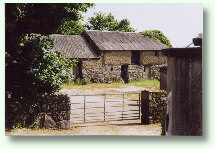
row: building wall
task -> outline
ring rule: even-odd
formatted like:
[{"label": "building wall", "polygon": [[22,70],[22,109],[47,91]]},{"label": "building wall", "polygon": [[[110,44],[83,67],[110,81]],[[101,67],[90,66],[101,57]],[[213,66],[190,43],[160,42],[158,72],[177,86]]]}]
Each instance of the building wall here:
[{"label": "building wall", "polygon": [[128,81],[132,81],[137,79],[140,78],[148,78],[149,70],[149,68],[145,67],[144,69],[144,66],[134,65],[129,65],[128,68]]},{"label": "building wall", "polygon": [[83,78],[89,78],[91,81],[92,82],[96,83],[97,82],[105,83],[117,81],[121,81],[121,65],[104,65],[102,64],[102,60],[83,60],[82,65],[82,72]]},{"label": "building wall", "polygon": [[102,51],[101,56],[101,57],[103,60],[103,64],[106,65],[116,65],[131,64],[131,51]]},{"label": "building wall", "polygon": [[168,56],[167,79],[167,89],[168,93],[172,92],[172,135],[187,135],[196,136],[202,135],[202,62],[201,58],[191,57],[186,57],[186,53],[184,51],[183,56]]},{"label": "building wall", "polygon": [[141,51],[140,54],[141,55],[140,58],[140,64],[143,65],[156,65],[163,64],[167,63],[167,57],[162,55],[161,52],[157,52],[145,51]]},{"label": "building wall", "polygon": [[90,59],[82,61],[82,74],[84,78],[88,78],[93,82],[101,82],[101,83],[105,82],[107,83],[108,82],[121,81],[121,65],[128,64],[132,63],[131,62],[131,51],[102,51],[101,54],[101,58],[96,60],[90,60]]},{"label": "building wall", "polygon": [[[131,58],[132,54],[131,51],[101,51],[101,54],[100,59],[86,59],[82,60],[82,65],[81,67],[82,73],[81,73],[83,78],[88,78],[93,82],[101,82],[101,83],[105,82],[124,81],[121,77],[122,77],[122,65],[128,65],[127,72],[128,81],[137,80],[135,79],[142,78],[148,78],[153,77],[158,75],[159,77],[159,71],[160,65],[153,65],[153,63],[147,63],[147,65],[146,66],[142,65],[131,65]],[[151,55],[152,58],[154,53],[155,52],[148,52],[144,55],[143,52],[140,52],[141,56],[141,60],[145,58],[144,56],[146,56]],[[78,68],[74,68],[75,71]]]}]

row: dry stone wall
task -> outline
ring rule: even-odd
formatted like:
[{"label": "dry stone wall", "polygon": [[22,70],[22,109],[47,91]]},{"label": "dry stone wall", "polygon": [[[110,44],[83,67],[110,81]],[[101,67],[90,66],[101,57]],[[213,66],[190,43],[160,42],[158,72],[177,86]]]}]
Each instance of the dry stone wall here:
[{"label": "dry stone wall", "polygon": [[98,82],[103,83],[111,83],[117,81],[121,81],[121,65],[100,65],[98,68],[98,65],[94,65],[100,62],[95,62],[95,64],[91,62],[89,64],[87,61],[83,61],[82,72],[83,78],[89,78],[91,82],[96,83]]},{"label": "dry stone wall", "polygon": [[154,65],[150,66],[150,71],[149,78],[151,78],[154,79],[152,78],[160,79],[160,68],[167,66],[167,64],[163,64],[159,65]]},{"label": "dry stone wall", "polygon": [[[110,83],[116,81],[122,81],[122,65],[128,65],[126,78],[127,77],[129,82],[137,79],[140,78],[158,78],[158,76],[160,76],[159,68],[165,65],[166,65],[166,58],[162,56],[163,57],[158,57],[154,56],[154,52],[139,52],[141,53],[141,57],[140,61],[146,65],[140,64],[142,65],[131,65],[131,56],[132,52],[130,51],[101,51],[101,54],[100,59],[86,59],[82,60],[81,69],[78,70],[82,71],[76,74],[81,74],[83,78],[87,78],[92,82]],[[153,61],[152,57],[156,57],[154,58],[158,60],[153,63],[159,63],[159,65],[156,65],[151,62]],[[148,61],[145,59],[150,59],[150,61],[146,62]]]},{"label": "dry stone wall", "polygon": [[137,80],[139,78],[148,78],[148,71],[145,71],[147,70],[143,67],[145,66],[133,65],[128,65],[128,80],[130,81]]},{"label": "dry stone wall", "polygon": [[165,113],[166,107],[166,92],[162,90],[157,91],[148,93],[150,94],[149,99],[149,117],[150,123],[157,123],[161,122],[162,118],[164,117],[166,112]]},{"label": "dry stone wall", "polygon": [[39,98],[41,99],[37,99],[40,101],[40,105],[42,105],[41,109],[42,113],[40,115],[35,121],[34,126],[37,126],[42,128],[51,129],[49,128],[56,129],[69,129],[70,127],[70,123],[71,105],[70,98],[66,95],[61,94],[57,95],[54,94],[50,95],[44,95]]},{"label": "dry stone wall", "polygon": [[156,55],[155,52],[151,52],[145,51],[147,52],[141,52],[140,55],[141,55],[140,62],[141,65],[153,65],[166,64],[167,62],[167,58],[166,56],[162,56],[159,52],[157,52],[157,56],[154,55]]},{"label": "dry stone wall", "polygon": [[126,64],[130,64],[131,62],[131,52],[129,51],[103,51],[101,54],[101,58],[96,60],[90,60],[90,59],[82,61],[82,72],[83,78],[88,78],[93,82],[109,83],[117,81],[121,81],[121,65]]},{"label": "dry stone wall", "polygon": [[[99,67],[95,66],[95,68],[93,63],[91,62],[82,67],[82,74],[84,78],[88,78],[92,81],[91,82],[97,83],[95,82],[105,83],[109,83],[117,81],[122,81],[122,77],[121,79],[122,74],[121,69],[121,65],[102,65]],[[128,65],[127,75],[128,77],[128,81],[132,81],[137,79],[140,78],[148,78],[148,75],[149,71],[145,71],[144,66],[132,65]],[[83,64],[88,62],[86,61]]]},{"label": "dry stone wall", "polygon": [[[82,70],[82,74],[83,78],[88,78],[92,81],[91,82],[97,83],[95,82],[105,83],[109,83],[117,81],[121,81],[121,65],[103,65],[101,64],[101,60],[89,60],[89,63],[86,59],[84,62],[83,60]],[[160,68],[166,65],[167,64],[162,64],[164,65],[158,65],[146,66],[140,65],[142,66],[136,65],[128,65],[127,75],[128,77],[128,81],[131,81],[136,80],[140,78],[150,78],[154,79],[155,78],[159,79],[160,73]],[[94,61],[95,63],[92,62]]]},{"label": "dry stone wall", "polygon": [[157,123],[161,122],[164,117],[165,117],[166,105],[166,98],[167,94],[166,91],[161,90],[153,91],[148,91],[146,90],[141,92],[141,123],[144,124],[148,124]]},{"label": "dry stone wall", "polygon": [[131,51],[103,51],[103,53],[101,53],[102,57],[104,61],[104,65],[120,65],[127,64],[131,64]]}]

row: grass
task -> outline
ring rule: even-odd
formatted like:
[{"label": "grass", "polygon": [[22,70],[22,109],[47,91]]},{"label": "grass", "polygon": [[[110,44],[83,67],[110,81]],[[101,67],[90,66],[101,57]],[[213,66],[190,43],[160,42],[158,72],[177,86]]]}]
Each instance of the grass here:
[{"label": "grass", "polygon": [[139,80],[132,81],[128,83],[118,82],[114,82],[110,84],[104,83],[90,83],[85,85],[81,85],[73,83],[64,85],[63,88],[67,88],[67,89],[71,88],[82,89],[88,89],[101,88],[99,89],[108,88],[116,88],[124,86],[129,86],[144,87],[149,88],[156,87],[154,88],[159,89],[160,87],[160,82],[156,79],[137,79]]},{"label": "grass", "polygon": [[138,86],[144,87],[148,87],[148,88],[152,87],[156,87],[156,89],[159,89],[160,87],[160,82],[156,79],[140,79],[133,81],[127,84],[131,85],[136,86],[140,87]]}]

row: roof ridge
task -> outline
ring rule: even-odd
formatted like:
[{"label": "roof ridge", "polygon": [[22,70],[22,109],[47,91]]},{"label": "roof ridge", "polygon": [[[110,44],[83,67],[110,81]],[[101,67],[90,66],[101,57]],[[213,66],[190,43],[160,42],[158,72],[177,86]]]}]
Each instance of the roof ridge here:
[{"label": "roof ridge", "polygon": [[147,36],[141,35],[140,33],[132,32],[128,32],[110,31],[106,31],[90,30],[86,30],[84,34],[83,33],[84,37],[87,35],[97,47],[101,50],[160,50],[164,48],[165,46],[165,45],[154,39]]},{"label": "roof ridge", "polygon": [[70,35],[58,34],[50,34],[50,36],[82,36],[80,35]]},{"label": "roof ridge", "polygon": [[103,32],[104,33],[109,32],[122,33],[128,33],[139,34],[141,33],[135,32],[130,32],[116,31],[108,31],[94,30],[84,30],[87,32]]}]

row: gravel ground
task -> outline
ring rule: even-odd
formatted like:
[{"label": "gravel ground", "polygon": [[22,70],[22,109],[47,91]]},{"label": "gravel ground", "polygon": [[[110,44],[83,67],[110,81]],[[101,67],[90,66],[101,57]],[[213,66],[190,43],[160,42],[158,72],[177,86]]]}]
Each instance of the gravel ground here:
[{"label": "gravel ground", "polygon": [[79,135],[77,136],[84,135],[104,135],[131,136],[160,136],[161,130],[160,125],[158,124],[145,125],[133,124],[129,125],[125,124],[117,124],[119,125],[108,124],[103,122],[101,123],[95,123],[86,125],[72,126],[73,127],[69,130],[56,130],[42,129],[38,130],[24,129],[19,129],[8,132],[7,130],[6,135],[27,136],[25,135],[36,136],[46,136],[67,135],[65,136],[74,135]]}]

